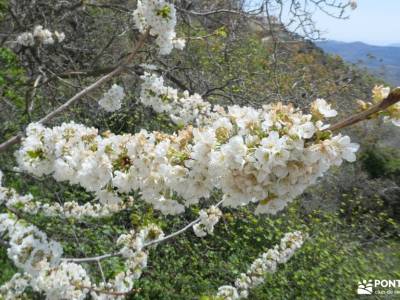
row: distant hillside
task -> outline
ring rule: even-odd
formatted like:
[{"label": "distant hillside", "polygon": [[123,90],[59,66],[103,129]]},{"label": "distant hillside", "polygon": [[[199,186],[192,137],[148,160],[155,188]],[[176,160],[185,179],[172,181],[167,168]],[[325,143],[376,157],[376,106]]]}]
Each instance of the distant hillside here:
[{"label": "distant hillside", "polygon": [[376,46],[365,44],[361,42],[357,42],[347,43],[335,41],[324,41],[315,43],[326,52],[339,55],[345,60],[351,63],[359,64],[359,65],[368,69],[375,75],[377,75],[383,78],[388,82],[396,86],[400,85],[400,47],[394,46]]}]

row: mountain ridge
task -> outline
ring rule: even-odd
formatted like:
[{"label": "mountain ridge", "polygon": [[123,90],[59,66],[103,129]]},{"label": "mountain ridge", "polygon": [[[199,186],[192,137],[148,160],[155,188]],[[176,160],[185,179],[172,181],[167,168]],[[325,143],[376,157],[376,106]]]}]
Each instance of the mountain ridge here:
[{"label": "mountain ridge", "polygon": [[389,83],[393,85],[400,85],[400,47],[392,45],[388,46],[384,46],[370,45],[359,41],[351,42],[346,42],[330,40],[320,41],[316,42],[316,45],[324,50],[324,52],[341,56],[346,61],[350,63],[356,64],[369,70],[373,74],[382,78]]}]

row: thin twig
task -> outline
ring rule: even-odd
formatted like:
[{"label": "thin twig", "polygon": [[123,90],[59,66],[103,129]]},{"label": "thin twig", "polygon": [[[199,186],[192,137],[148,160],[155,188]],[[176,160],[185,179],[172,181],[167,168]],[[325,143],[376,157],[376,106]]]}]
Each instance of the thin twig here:
[{"label": "thin twig", "polygon": [[97,289],[91,287],[83,286],[76,286],[79,288],[83,289],[87,289],[96,293],[98,293],[115,296],[127,296],[127,295],[132,293],[136,291],[139,291],[139,289],[133,289],[127,292],[116,292],[103,290]]},{"label": "thin twig", "polygon": [[[193,221],[184,227],[177,231],[162,238],[151,241],[143,245],[143,248],[146,248],[156,244],[161,243],[174,237],[186,231],[192,227],[199,222],[200,222],[200,218],[198,218]],[[105,254],[100,256],[83,258],[64,258],[63,261],[66,261],[78,263],[82,263],[97,262],[101,260],[122,255],[121,251],[115,253]],[[215,206],[218,207],[222,204],[224,200],[220,200]]]},{"label": "thin twig", "polygon": [[39,75],[36,79],[33,85],[32,91],[31,92],[29,101],[27,101],[26,110],[26,112],[30,120],[30,118],[31,112],[33,111],[35,102],[34,100],[36,93],[37,88],[42,77],[42,75]]},{"label": "thin twig", "polygon": [[104,285],[106,282],[106,281],[105,277],[101,263],[101,261],[99,260],[97,261],[98,265],[102,278]]}]

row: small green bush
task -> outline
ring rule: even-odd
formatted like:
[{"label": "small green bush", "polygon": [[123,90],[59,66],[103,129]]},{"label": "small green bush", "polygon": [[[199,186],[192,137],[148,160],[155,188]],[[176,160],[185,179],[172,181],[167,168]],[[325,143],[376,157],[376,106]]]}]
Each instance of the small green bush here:
[{"label": "small green bush", "polygon": [[400,153],[397,149],[389,148],[372,147],[364,151],[361,156],[361,160],[364,168],[370,176],[372,178],[387,177],[392,178],[400,176]]}]

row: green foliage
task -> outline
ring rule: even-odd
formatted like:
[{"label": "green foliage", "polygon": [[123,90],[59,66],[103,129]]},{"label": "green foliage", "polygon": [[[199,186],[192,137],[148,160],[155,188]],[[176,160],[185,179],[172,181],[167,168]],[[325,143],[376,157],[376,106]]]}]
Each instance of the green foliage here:
[{"label": "green foliage", "polygon": [[1,268],[0,277],[0,284],[1,284],[8,281],[13,275],[16,271],[16,269],[13,265],[10,259],[8,258],[6,249],[4,247],[0,247],[0,264]]},{"label": "green foliage", "polygon": [[390,238],[397,235],[399,231],[399,225],[396,221],[396,216],[392,211],[392,210],[379,195],[364,196],[361,191],[355,188],[349,193],[342,194],[342,200],[339,212],[341,219],[344,222],[349,225],[352,231],[361,232],[366,238],[379,236],[383,233]]},{"label": "green foliage", "polygon": [[364,168],[372,178],[387,177],[391,177],[391,178],[400,176],[400,152],[396,149],[391,148],[387,148],[371,147],[363,152],[361,156],[361,160]]},{"label": "green foliage", "polygon": [[352,243],[344,236],[333,235],[331,231],[324,228],[309,241],[305,245],[294,258],[291,262],[281,268],[276,274],[267,276],[266,283],[253,291],[252,299],[352,299],[356,298],[357,281],[364,279],[385,278],[397,278],[400,271],[392,268],[392,262],[399,262],[399,257],[393,254],[399,250],[399,244],[390,245],[385,248],[366,251],[363,246],[358,243]]},{"label": "green foliage", "polygon": [[23,99],[16,87],[20,86],[24,83],[25,79],[24,74],[24,69],[19,66],[18,58],[10,49],[6,48],[0,48],[0,63],[1,67],[0,72],[0,86],[2,89],[3,96],[8,98],[20,108],[24,107]]},{"label": "green foliage", "polygon": [[2,21],[7,12],[8,2],[8,0],[0,0],[0,21]]},{"label": "green foliage", "polygon": [[161,16],[161,17],[166,19],[169,18],[170,18],[171,8],[169,5],[165,5],[165,6],[158,10],[156,14],[157,16]]},{"label": "green foliage", "polygon": [[[13,105],[19,112],[25,111],[26,107],[24,96],[24,83],[26,82],[25,71],[20,65],[18,58],[9,48],[0,48],[0,97],[1,97]],[[22,114],[16,119],[8,119],[3,122],[0,128],[0,136],[6,137],[6,138],[14,134],[20,127],[20,123],[27,123],[26,115]],[[0,12],[2,8],[2,2],[0,2]],[[1,18],[1,12],[0,14],[0,20]]]},{"label": "green foliage", "polygon": [[[309,237],[304,246],[286,265],[280,266],[276,274],[266,276],[266,283],[252,291],[249,299],[355,299],[357,280],[368,278],[396,278],[400,273],[398,252],[400,245],[397,240],[370,245],[367,240],[399,229],[391,219],[383,214],[375,215],[375,211],[361,213],[363,202],[346,203],[353,200],[346,196],[343,199],[343,208],[352,205],[357,206],[351,214],[352,218],[344,219],[338,214],[319,211],[304,215],[298,202],[284,213],[276,217],[256,217],[247,209],[225,213],[223,219],[216,229],[215,235],[200,239],[196,238],[191,232],[169,244],[161,245],[150,254],[149,266],[141,280],[137,284],[138,293],[131,296],[131,299],[212,299],[219,285],[232,284],[240,272],[245,272],[253,260],[261,253],[278,242],[285,232],[298,230],[309,233]],[[378,229],[373,226],[378,223],[383,226]]]}]

